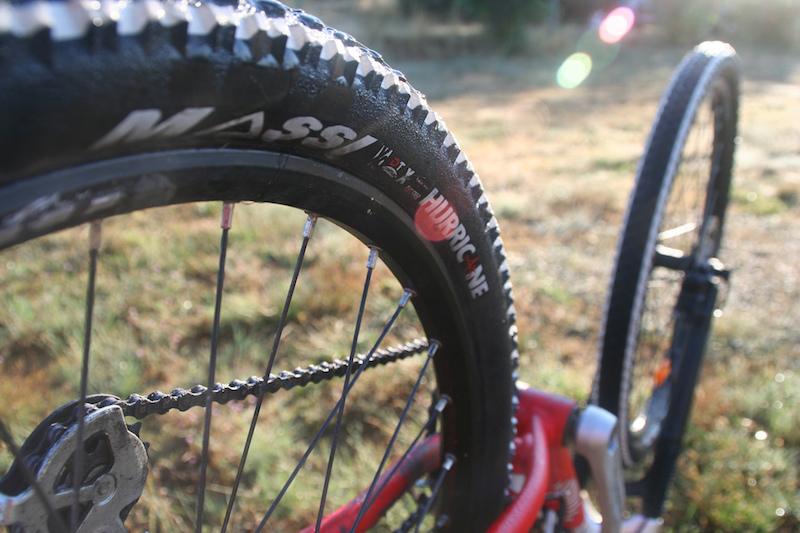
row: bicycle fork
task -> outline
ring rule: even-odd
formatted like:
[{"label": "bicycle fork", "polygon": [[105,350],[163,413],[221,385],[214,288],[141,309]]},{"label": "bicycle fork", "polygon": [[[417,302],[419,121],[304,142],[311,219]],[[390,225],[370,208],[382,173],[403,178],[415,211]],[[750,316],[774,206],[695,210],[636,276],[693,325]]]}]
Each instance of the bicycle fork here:
[{"label": "bicycle fork", "polygon": [[[625,489],[621,453],[619,446],[617,418],[606,410],[595,406],[579,409],[575,401],[519,384],[518,433],[511,489],[516,499],[492,526],[490,533],[529,532],[538,518],[544,518],[544,531],[548,533],[658,533],[662,528],[662,519],[635,515],[623,521]],[[598,513],[586,492],[581,490],[573,462],[573,451],[586,458],[594,481],[596,497],[600,508]]]}]

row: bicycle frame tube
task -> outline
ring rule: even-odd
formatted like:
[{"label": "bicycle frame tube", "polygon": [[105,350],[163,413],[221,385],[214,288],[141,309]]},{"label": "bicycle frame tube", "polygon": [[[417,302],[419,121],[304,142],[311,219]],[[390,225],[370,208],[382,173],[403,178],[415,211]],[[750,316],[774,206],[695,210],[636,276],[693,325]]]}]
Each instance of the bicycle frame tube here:
[{"label": "bicycle frame tube", "polygon": [[[528,533],[544,510],[550,518],[543,531],[553,532],[557,521],[560,531],[575,533],[658,533],[661,529],[661,519],[636,515],[622,522],[622,512],[625,496],[616,417],[593,405],[580,411],[576,401],[518,384],[519,407],[515,457],[513,463],[511,491],[513,500],[486,533]],[[356,532],[367,531],[422,473],[435,471],[441,467],[441,455],[438,435],[433,435],[415,447],[406,459],[382,477],[377,486],[385,488],[371,498],[371,504]],[[349,531],[355,521],[367,492],[325,518],[320,531],[330,533]],[[573,450],[587,458],[595,482],[602,518],[582,494],[573,462]],[[300,533],[314,531],[310,528]]]},{"label": "bicycle frame tube", "polygon": [[[366,531],[376,523],[391,505],[395,503],[415,482],[427,472],[436,471],[441,466],[440,447],[440,439],[438,434],[434,434],[424,440],[413,448],[408,456],[394,464],[381,476],[375,485],[380,489],[370,496],[370,503],[363,517],[358,523],[355,533],[361,533]],[[356,521],[369,491],[365,490],[351,502],[324,518],[320,528],[320,532],[331,533],[339,533],[343,531],[350,531]],[[310,526],[299,533],[311,533],[315,531],[314,526]]]},{"label": "bicycle frame tube", "polygon": [[569,431],[577,411],[577,402],[538,390],[519,385],[518,390],[520,405],[517,415],[518,423],[517,452],[513,463],[515,479],[523,482],[514,500],[490,529],[488,533],[524,533],[530,530],[543,508],[556,512],[561,518],[562,525],[569,530],[579,529],[584,521],[580,490],[572,460],[571,451],[567,448]]},{"label": "bicycle frame tube", "polygon": [[[557,513],[568,530],[578,530],[584,522],[584,517],[579,487],[572,461],[571,450],[564,445],[576,411],[578,402],[523,386],[519,389],[518,436],[515,440],[516,450],[512,475],[515,482],[512,488],[513,501],[491,527],[488,533],[528,533],[544,507]],[[404,461],[381,477],[378,486],[384,488],[370,498],[372,501],[368,511],[357,527],[357,532],[367,531],[393,503],[423,474],[438,469],[441,463],[439,437],[435,434],[416,446]],[[354,500],[323,519],[320,531],[330,533],[351,530],[366,495],[366,491]],[[314,530],[311,526],[300,533],[309,533]]]},{"label": "bicycle frame tube", "polygon": [[[542,510],[548,512],[543,531],[550,533],[556,530],[575,533],[660,533],[663,523],[661,519],[635,515],[623,521],[622,516],[625,499],[624,479],[619,444],[616,417],[601,408],[591,405],[579,412],[576,401],[519,385],[518,394],[520,401],[517,449],[514,465],[515,475],[522,477],[524,482],[515,500],[491,528],[489,533],[528,533]],[[594,478],[601,514],[597,513],[588,497],[582,495],[573,462],[573,450],[586,458]]]}]

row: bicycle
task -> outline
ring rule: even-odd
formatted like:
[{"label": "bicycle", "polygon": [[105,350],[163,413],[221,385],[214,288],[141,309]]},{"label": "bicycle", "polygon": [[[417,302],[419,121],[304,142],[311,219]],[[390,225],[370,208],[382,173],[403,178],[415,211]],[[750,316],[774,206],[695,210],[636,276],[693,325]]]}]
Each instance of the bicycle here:
[{"label": "bicycle", "polygon": [[[700,244],[682,254],[659,243],[653,229],[642,246],[629,244],[645,200],[632,200],[616,269],[641,272],[634,304],[616,304],[613,286],[594,404],[580,411],[576,402],[517,385],[517,336],[509,270],[496,221],[477,175],[445,124],[416,90],[375,52],[312,16],[269,0],[246,4],[145,2],[39,2],[0,5],[0,158],[2,162],[0,236],[7,263],[25,269],[6,283],[36,292],[8,303],[9,310],[29,319],[5,335],[6,380],[29,394],[2,407],[2,440],[17,460],[0,483],[3,501],[0,522],[15,531],[180,530],[365,531],[468,531],[658,530],[664,494],[649,497],[642,513],[622,523],[625,494],[622,460],[637,462],[681,437],[689,404],[672,401],[691,396],[723,267],[714,259],[724,218],[724,200],[681,235],[698,234]],[[637,197],[670,194],[672,176],[653,183],[656,154],[668,140],[673,174],[701,97],[723,95],[713,120],[724,126],[707,159],[724,161],[708,189],[726,196],[736,119],[738,69],[733,49],[719,43],[702,45],[686,58],[668,90],[641,168]],[[701,325],[679,319],[673,337],[700,344],[672,355],[649,404],[668,403],[659,423],[643,425],[656,444],[642,438],[639,419],[618,426],[614,412],[626,421],[636,356],[612,346],[614,327],[638,331],[651,264],[688,272],[677,305],[703,297],[707,306],[691,308]],[[56,333],[38,331],[36,316],[76,312],[49,305],[52,300],[76,301],[72,271],[88,277],[80,324],[59,324]],[[570,442],[589,463],[603,517],[602,526],[583,511]],[[273,244],[274,249],[228,258],[228,239]],[[54,232],[88,226],[88,266],[78,266],[75,238],[87,239],[80,228],[61,241]],[[168,271],[147,256],[150,248],[176,255],[188,272]],[[187,253],[160,234],[176,216],[187,221],[169,228],[192,245]],[[294,260],[285,255],[282,228],[294,225],[298,238]],[[192,315],[188,330],[169,317],[204,305],[214,317]],[[208,244],[208,213],[221,217],[219,247]],[[44,379],[50,412],[27,400]],[[273,271],[285,273],[283,303],[272,293]],[[104,287],[101,254],[119,285],[117,291]],[[314,478],[294,495],[289,484],[308,469]],[[190,290],[179,297],[160,290],[185,279]],[[122,276],[125,268],[148,274],[141,286]],[[398,383],[408,396],[398,402],[383,383]],[[667,471],[646,479],[655,491],[666,485]],[[335,346],[342,358],[317,356],[319,347]],[[264,296],[244,302],[235,285]],[[356,249],[366,266],[355,270],[349,257]],[[118,329],[105,336],[93,333],[98,323]],[[247,459],[273,468],[265,472],[246,468]],[[215,383],[223,371],[238,377],[226,385]],[[130,223],[145,226],[142,235],[124,233]],[[381,465],[361,473],[359,457]],[[263,409],[274,423],[255,428]],[[614,309],[628,306],[634,315],[615,318]],[[223,439],[212,444],[211,432],[222,424]],[[354,316],[353,329],[340,327],[344,315]],[[303,501],[311,487],[320,488],[315,501]],[[229,299],[239,304],[234,313],[221,311]],[[211,295],[204,300],[194,289],[206,285]],[[660,128],[680,116],[680,129]],[[242,449],[224,465],[230,448]],[[286,446],[270,456],[274,441]],[[201,372],[199,352],[209,353]],[[261,203],[277,212],[261,215]],[[664,227],[657,211],[652,227]],[[677,382],[671,397],[664,383]]]}]

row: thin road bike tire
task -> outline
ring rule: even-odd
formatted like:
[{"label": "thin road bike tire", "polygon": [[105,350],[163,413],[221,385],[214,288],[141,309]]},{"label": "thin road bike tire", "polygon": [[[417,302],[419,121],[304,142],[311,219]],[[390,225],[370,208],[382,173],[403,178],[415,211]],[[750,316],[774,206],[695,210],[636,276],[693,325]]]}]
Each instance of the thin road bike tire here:
[{"label": "thin road bike tire", "polygon": [[642,158],[623,227],[603,323],[599,352],[599,365],[591,401],[619,416],[621,449],[625,465],[644,479],[629,485],[629,493],[643,497],[643,510],[647,516],[659,517],[670,484],[704,356],[719,286],[729,275],[718,259],[730,188],[737,125],[740,67],[735,51],[727,44],[707,41],[688,54],[677,69],[665,93]]}]

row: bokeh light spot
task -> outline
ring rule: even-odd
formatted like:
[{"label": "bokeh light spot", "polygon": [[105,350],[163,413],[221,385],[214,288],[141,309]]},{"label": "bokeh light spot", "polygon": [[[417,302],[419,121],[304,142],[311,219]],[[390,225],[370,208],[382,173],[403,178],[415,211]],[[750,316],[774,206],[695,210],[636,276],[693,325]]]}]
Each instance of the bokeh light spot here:
[{"label": "bokeh light spot", "polygon": [[634,13],[630,8],[624,7],[618,7],[609,13],[600,25],[598,32],[601,40],[607,43],[614,43],[618,42],[630,31],[634,24],[635,17]]},{"label": "bokeh light spot", "polygon": [[568,57],[560,67],[557,73],[557,82],[561,87],[569,89],[575,88],[583,82],[589,75],[592,69],[592,59],[588,54],[581,52],[576,52]]}]

